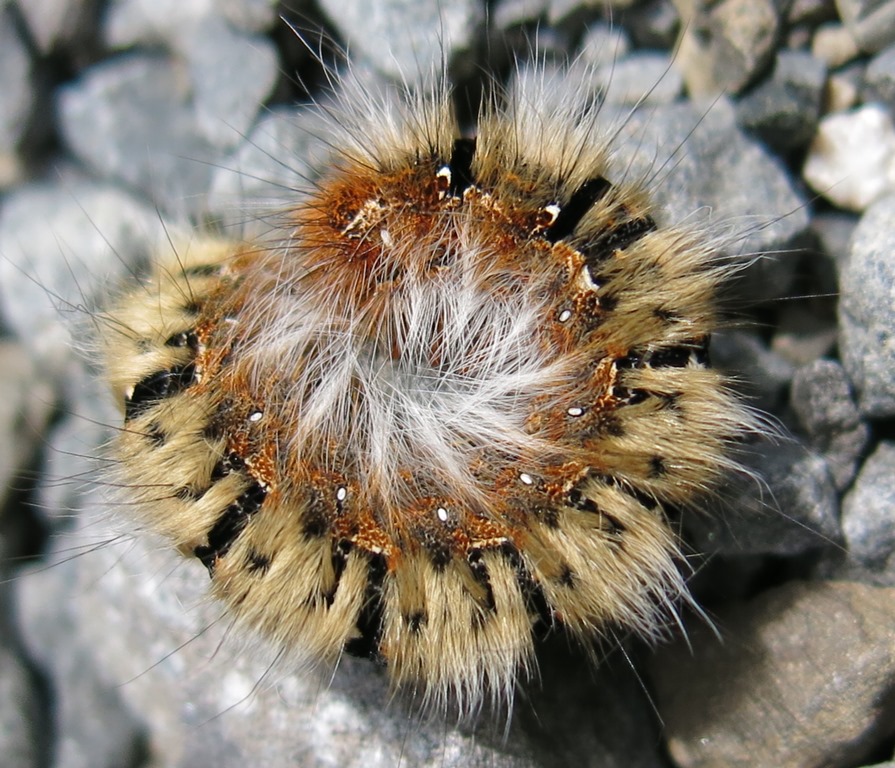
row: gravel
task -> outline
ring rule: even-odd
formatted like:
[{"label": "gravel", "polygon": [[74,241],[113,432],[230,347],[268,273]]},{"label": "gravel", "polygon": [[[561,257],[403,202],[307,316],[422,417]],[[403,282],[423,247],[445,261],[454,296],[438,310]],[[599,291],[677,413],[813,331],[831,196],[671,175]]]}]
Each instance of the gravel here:
[{"label": "gravel", "polygon": [[859,407],[864,415],[880,418],[895,415],[895,337],[892,332],[895,321],[895,264],[891,257],[895,243],[895,237],[891,225],[895,211],[895,195],[879,201],[863,215],[853,235],[848,257],[842,265],[840,277],[841,294],[839,308],[840,345],[843,365],[857,393]]},{"label": "gravel", "polygon": [[895,190],[895,125],[887,110],[879,104],[871,103],[847,112],[831,114],[821,119],[817,132],[811,143],[803,171],[804,179],[813,190],[841,208],[861,212],[873,202],[885,194]]},{"label": "gravel", "polygon": [[[894,543],[892,534],[895,390],[893,234],[895,167],[891,64],[895,15],[891,3],[748,0],[616,2],[512,0],[495,3],[489,29],[481,1],[391,0],[279,4],[273,0],[108,0],[101,15],[94,0],[0,0],[0,138],[0,315],[8,339],[0,347],[1,443],[0,593],[0,762],[36,768],[175,768],[190,766],[561,766],[821,766],[848,768],[892,754],[893,625]],[[504,73],[521,40],[536,40],[545,56],[580,55],[608,91],[603,115],[617,131],[616,175],[650,179],[658,218],[708,228],[742,273],[731,290],[729,326],[712,341],[712,359],[781,435],[739,446],[748,474],[731,478],[705,513],[683,518],[698,591],[724,642],[699,617],[684,616],[689,637],[655,651],[607,637],[596,672],[589,656],[556,637],[539,647],[541,679],[520,688],[509,729],[502,714],[488,714],[475,727],[437,718],[422,721],[410,702],[391,699],[382,669],[346,658],[335,675],[297,673],[233,631],[205,596],[206,573],[150,538],[123,529],[102,501],[101,446],[120,418],[89,371],[91,311],[143,269],[150,253],[200,226],[250,238],[270,228],[269,208],[287,205],[319,168],[329,138],[304,103],[332,98],[313,55],[319,26],[346,48],[357,76],[375,81],[403,72],[410,82],[442,65],[441,42],[449,52],[449,70],[473,82],[480,67]],[[279,12],[307,32],[296,42]]]}]

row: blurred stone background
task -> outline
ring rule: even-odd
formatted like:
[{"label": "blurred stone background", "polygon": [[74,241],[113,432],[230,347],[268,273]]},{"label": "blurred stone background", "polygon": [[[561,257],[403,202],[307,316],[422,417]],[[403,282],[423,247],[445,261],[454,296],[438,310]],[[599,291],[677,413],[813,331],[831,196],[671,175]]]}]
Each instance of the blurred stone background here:
[{"label": "blurred stone background", "polygon": [[[0,0],[0,489],[0,767],[102,768],[292,766],[806,766],[895,765],[895,3],[887,0],[291,0]],[[235,643],[226,620],[203,598],[207,577],[199,563],[184,563],[107,515],[96,477],[116,414],[90,367],[91,310],[142,267],[171,231],[191,227],[243,234],[262,224],[265,205],[283,202],[326,152],[307,102],[326,98],[326,74],[314,54],[323,40],[325,53],[341,47],[370,78],[412,80],[445,55],[457,87],[474,96],[485,72],[502,79],[535,47],[548,61],[585,60],[605,87],[605,113],[619,124],[619,150],[635,169],[656,169],[654,194],[668,220],[697,220],[725,234],[728,251],[749,263],[729,298],[735,323],[713,339],[712,358],[788,437],[744,446],[744,459],[766,482],[733,478],[714,514],[684,520],[696,572],[692,585],[718,632],[699,617],[685,617],[688,636],[656,649],[608,637],[595,670],[583,652],[554,637],[539,652],[541,679],[520,689],[508,730],[499,712],[474,727],[416,717],[411,702],[391,701],[382,671],[348,658],[332,678],[283,672],[263,650]]]}]

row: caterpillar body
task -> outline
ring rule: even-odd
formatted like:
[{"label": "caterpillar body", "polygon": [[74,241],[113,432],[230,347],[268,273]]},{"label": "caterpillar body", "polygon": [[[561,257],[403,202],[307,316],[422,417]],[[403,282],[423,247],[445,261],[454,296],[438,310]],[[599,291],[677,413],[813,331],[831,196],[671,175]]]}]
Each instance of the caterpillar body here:
[{"label": "caterpillar body", "polygon": [[645,184],[616,159],[584,74],[536,68],[482,108],[475,133],[460,130],[445,77],[419,92],[347,93],[329,111],[327,140],[334,148],[331,161],[281,212],[269,236],[252,242],[200,237],[161,257],[144,283],[117,298],[107,310],[102,353],[106,374],[124,413],[124,428],[114,440],[114,484],[125,487],[138,521],[208,568],[213,592],[237,620],[305,664],[335,664],[345,651],[383,661],[396,688],[413,690],[426,706],[476,713],[485,701],[509,702],[518,680],[534,673],[534,640],[540,629],[562,628],[588,647],[595,638],[629,630],[648,638],[660,636],[688,595],[674,520],[678,510],[694,507],[736,466],[730,448],[754,420],[707,361],[708,338],[719,323],[717,291],[733,269],[699,233],[660,221]]}]

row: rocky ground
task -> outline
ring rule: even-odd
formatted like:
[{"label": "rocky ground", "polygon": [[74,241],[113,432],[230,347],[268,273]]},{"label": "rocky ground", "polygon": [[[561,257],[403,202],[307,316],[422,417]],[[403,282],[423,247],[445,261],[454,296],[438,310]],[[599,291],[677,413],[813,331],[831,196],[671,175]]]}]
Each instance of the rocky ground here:
[{"label": "rocky ground", "polygon": [[[830,766],[895,765],[895,99],[895,3],[865,0],[645,0],[441,0],[292,0],[0,0],[0,435],[0,756],[12,768],[100,768],[290,766]],[[228,624],[204,598],[206,573],[107,519],[95,478],[115,412],[89,368],[89,313],[112,288],[141,268],[168,231],[188,226],[247,231],[261,209],[313,168],[322,148],[309,111],[296,104],[323,97],[324,74],[312,54],[323,33],[375,77],[412,79],[446,52],[456,81],[473,92],[480,70],[503,76],[534,44],[548,60],[580,55],[605,82],[607,117],[640,105],[617,138],[633,167],[660,168],[654,195],[668,221],[694,217],[726,235],[727,250],[750,262],[730,297],[736,324],[713,339],[713,362],[731,372],[749,400],[781,424],[785,437],[747,445],[744,459],[765,482],[732,479],[716,514],[687,522],[688,546],[700,556],[693,586],[718,632],[696,616],[687,621],[687,637],[653,650],[630,643],[608,648],[599,670],[557,637],[540,650],[541,681],[520,691],[507,733],[500,715],[472,727],[414,717],[412,706],[390,701],[383,673],[368,663],[347,659],[332,680],[271,670],[267,655],[226,642]]]}]

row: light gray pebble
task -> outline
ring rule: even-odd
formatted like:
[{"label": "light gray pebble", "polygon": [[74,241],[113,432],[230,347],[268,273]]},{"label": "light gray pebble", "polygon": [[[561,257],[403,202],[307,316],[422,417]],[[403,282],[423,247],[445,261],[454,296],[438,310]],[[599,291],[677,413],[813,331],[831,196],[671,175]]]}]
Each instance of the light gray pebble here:
[{"label": "light gray pebble", "polygon": [[885,105],[891,114],[895,115],[895,46],[890,46],[882,51],[870,61],[864,75],[864,83],[862,91],[862,99],[866,102],[876,101]]},{"label": "light gray pebble", "polygon": [[725,0],[711,4],[691,1],[681,4],[684,32],[677,60],[683,71],[688,90],[695,98],[723,93],[738,93],[751,83],[772,63],[781,28],[781,16],[779,4],[773,0]]},{"label": "light gray pebble", "polygon": [[276,49],[268,38],[237,31],[220,17],[213,17],[201,23],[196,23],[181,30],[177,38],[177,47],[188,63],[193,87],[193,102],[199,129],[204,137],[216,147],[232,148],[245,137],[253,124],[260,106],[270,94],[278,76],[278,62]]},{"label": "light gray pebble", "polygon": [[0,446],[0,505],[6,503],[9,491],[22,471],[30,467],[42,442],[42,435],[54,411],[55,399],[52,385],[39,375],[33,359],[21,346],[11,340],[0,341]]},{"label": "light gray pebble", "polygon": [[[226,21],[236,29],[248,32],[260,32],[270,29],[277,21],[277,0],[192,0],[188,3],[181,0],[111,0],[104,16],[103,32],[106,43],[113,48],[125,48],[137,45],[173,44],[182,29],[217,17]],[[299,12],[304,4],[300,0],[290,3],[291,10]]]},{"label": "light gray pebble", "polygon": [[[271,653],[256,642],[244,642],[226,619],[220,620],[220,607],[206,599],[208,575],[197,561],[186,562],[142,537],[112,544],[77,558],[78,578],[58,576],[70,596],[53,599],[78,611],[81,635],[102,665],[102,672],[121,683],[118,689],[126,702],[146,719],[151,747],[161,764],[173,768],[212,764],[220,768],[238,768],[247,764],[276,768],[301,766],[389,767],[397,765],[461,768],[475,764],[497,768],[534,768],[548,764],[584,764],[596,754],[604,768],[648,768],[660,764],[648,702],[639,694],[637,682],[592,675],[586,652],[569,669],[548,662],[542,694],[536,681],[520,700],[507,741],[502,738],[503,713],[485,713],[480,728],[458,727],[451,717],[422,718],[411,700],[391,697],[385,672],[368,661],[343,657],[336,672],[290,674],[288,658],[279,667],[270,667]],[[40,593],[34,585],[32,603]]]},{"label": "light gray pebble", "polygon": [[794,372],[794,365],[785,358],[772,350],[754,333],[738,330],[728,330],[713,334],[710,350],[712,365],[735,378],[751,406],[766,412],[777,410]]},{"label": "light gray pebble", "polygon": [[672,0],[647,0],[635,4],[625,12],[626,26],[638,48],[667,49],[673,49],[680,29],[680,15]]},{"label": "light gray pebble", "polygon": [[537,20],[545,14],[550,0],[500,0],[494,5],[491,15],[491,21],[495,28],[503,30]]},{"label": "light gray pebble", "polygon": [[48,676],[54,697],[54,768],[136,768],[146,751],[142,729],[122,702],[119,691],[96,665],[103,662],[84,641],[79,632],[76,602],[72,597],[82,588],[78,579],[79,559],[89,548],[83,540],[59,538],[61,552],[56,553],[53,564],[22,574],[17,581],[20,624],[28,653]]},{"label": "light gray pebble", "polygon": [[630,51],[631,43],[629,37],[624,29],[603,23],[596,23],[589,25],[581,41],[580,48],[581,61],[609,72],[616,63],[626,57]]},{"label": "light gray pebble", "polygon": [[15,27],[11,14],[4,12],[0,4],[0,83],[4,84],[0,90],[0,190],[9,186],[19,179],[21,168],[17,151],[22,140],[35,102],[34,84],[32,80],[32,64],[28,52]]},{"label": "light gray pebble", "polygon": [[293,202],[308,187],[331,150],[326,144],[326,130],[314,111],[280,107],[266,113],[233,155],[222,162],[213,177],[208,203],[209,212],[227,229],[235,228],[242,236],[265,235],[271,228],[267,217]]},{"label": "light gray pebble", "polygon": [[866,211],[854,232],[848,257],[840,270],[839,345],[844,367],[857,393],[859,407],[864,415],[874,418],[883,418],[895,415],[895,306],[895,260],[891,257],[895,249],[895,231],[892,226],[895,216],[895,196],[889,196],[879,201]]},{"label": "light gray pebble", "polygon": [[871,53],[879,51],[895,42],[895,4],[887,0],[835,0],[841,18],[849,32],[863,51]]},{"label": "light gray pebble", "polygon": [[94,4],[91,0],[28,0],[17,4],[26,22],[32,38],[42,53],[48,53],[60,46],[72,42],[73,38],[84,32],[85,28],[90,22]]},{"label": "light gray pebble", "polygon": [[809,223],[808,211],[803,198],[782,164],[760,143],[746,136],[735,123],[735,110],[728,100],[722,99],[711,104],[673,104],[644,108],[631,116],[620,107],[617,120],[623,123],[616,147],[617,176],[644,179],[658,207],[660,221],[704,228],[718,237],[718,250],[746,258],[761,254],[769,254],[753,261],[743,279],[743,289],[751,301],[783,295],[792,281],[796,262],[782,253],[798,244]]},{"label": "light gray pebble", "polygon": [[613,63],[600,68],[598,78],[602,80],[606,102],[614,104],[633,106],[639,104],[646,106],[671,103],[680,96],[683,88],[683,81],[680,72],[673,66],[670,54],[662,52],[636,51]]},{"label": "light gray pebble", "polygon": [[817,360],[798,369],[793,378],[791,393],[791,405],[813,448],[825,456],[835,487],[840,490],[848,486],[854,477],[858,462],[869,441],[869,427],[861,420],[859,411],[853,400],[847,376],[841,365],[836,360]]},{"label": "light gray pebble", "polygon": [[444,3],[437,0],[385,0],[372,4],[364,0],[321,0],[320,7],[347,40],[353,54],[369,61],[378,71],[411,84],[440,71],[443,58],[448,58],[452,52],[467,49],[471,46],[477,27],[483,16],[482,6],[475,0],[456,0],[450,3]]},{"label": "light gray pebble", "polygon": [[858,217],[852,214],[835,211],[818,213],[813,218],[811,224],[812,232],[816,235],[821,250],[833,260],[837,267],[846,260],[851,239],[858,221]]},{"label": "light gray pebble", "polygon": [[108,59],[90,69],[78,80],[62,89],[59,98],[59,112],[62,133],[70,149],[101,176],[121,180],[166,207],[175,207],[175,213],[199,212],[203,210],[214,163],[218,161],[221,153],[201,132],[192,102],[192,85],[186,65],[168,57],[144,54],[129,54]]},{"label": "light gray pebble", "polygon": [[829,22],[820,25],[815,31],[811,43],[811,51],[814,56],[826,62],[831,69],[836,69],[855,59],[860,53],[858,45],[850,31],[842,24],[838,22]]},{"label": "light gray pebble", "polygon": [[0,212],[0,298],[4,318],[34,359],[38,360],[43,374],[75,386],[81,380],[82,367],[72,351],[73,344],[88,348],[89,314],[83,309],[94,307],[99,296],[113,288],[145,258],[153,244],[164,242],[165,233],[157,212],[115,187],[68,176],[62,182],[24,185],[6,198]]},{"label": "light gray pebble", "polygon": [[792,440],[775,444],[765,441],[745,449],[739,458],[751,474],[731,478],[722,490],[721,507],[716,515],[692,518],[690,524],[697,550],[706,553],[733,555],[776,555],[791,556],[837,544],[841,539],[838,498],[825,459]]},{"label": "light gray pebble", "polygon": [[72,529],[76,522],[76,516],[83,511],[85,502],[96,483],[102,483],[102,472],[107,469],[108,456],[105,448],[113,432],[120,425],[121,416],[113,401],[111,393],[99,379],[88,379],[86,384],[70,394],[74,399],[65,404],[65,414],[44,437],[44,463],[42,469],[44,479],[36,490],[35,511],[41,515],[47,530],[57,533]]},{"label": "light gray pebble", "polygon": [[876,200],[895,189],[895,125],[888,112],[882,105],[871,103],[847,112],[830,114],[821,119],[803,167],[803,177],[810,187],[840,208],[860,212]]},{"label": "light gray pebble", "polygon": [[850,558],[860,565],[873,569],[881,569],[895,550],[895,488],[892,481],[895,476],[895,442],[883,440],[865,461],[855,481],[854,487],[845,495],[843,502],[842,523]]},{"label": "light gray pebble", "polygon": [[726,768],[851,766],[889,746],[895,725],[891,715],[895,681],[895,590],[845,582],[792,582],[762,593],[743,605],[729,605],[712,613],[721,640],[709,626],[695,626],[687,639],[661,649],[655,656],[652,675],[659,713],[664,724],[668,747],[677,768]]},{"label": "light gray pebble", "polygon": [[737,105],[737,118],[740,125],[779,153],[785,153],[807,144],[813,135],[820,115],[821,104],[826,77],[826,65],[805,51],[781,51],[777,56],[773,71],[769,77],[744,96]]},{"label": "light gray pebble", "polygon": [[[35,678],[25,665],[24,659],[5,642],[0,642],[0,763],[11,768],[41,768],[46,765],[47,751],[40,746],[45,741]],[[8,636],[9,629],[3,626],[4,634]]]}]

